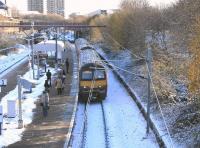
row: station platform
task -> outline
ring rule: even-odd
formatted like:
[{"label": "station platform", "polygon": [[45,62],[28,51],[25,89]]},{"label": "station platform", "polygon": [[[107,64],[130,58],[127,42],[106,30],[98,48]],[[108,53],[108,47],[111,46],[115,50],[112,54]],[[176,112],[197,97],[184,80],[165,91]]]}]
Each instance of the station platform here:
[{"label": "station platform", "polygon": [[8,148],[62,148],[66,145],[66,141],[68,141],[69,135],[72,129],[72,123],[73,117],[75,113],[75,110],[77,102],[77,97],[71,93],[73,90],[72,84],[73,80],[72,74],[73,76],[73,59],[72,52],[71,50],[67,50],[67,56],[70,62],[69,71],[69,72],[70,73],[66,74],[66,77],[64,85],[64,90],[63,90],[61,95],[57,95],[57,92],[55,88],[55,84],[52,83],[52,85],[50,89],[49,96],[50,101],[49,102],[50,108],[49,108],[47,117],[43,116],[42,108],[40,105],[39,101],[34,103],[36,103],[36,107],[33,111],[34,115],[33,116],[33,120],[31,124],[27,125],[26,130],[23,132],[21,140],[15,143],[8,146]]}]

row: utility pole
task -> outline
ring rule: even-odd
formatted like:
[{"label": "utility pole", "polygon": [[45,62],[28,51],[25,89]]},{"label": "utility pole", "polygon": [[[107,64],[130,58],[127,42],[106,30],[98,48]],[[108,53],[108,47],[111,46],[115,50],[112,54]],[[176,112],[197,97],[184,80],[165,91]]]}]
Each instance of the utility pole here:
[{"label": "utility pole", "polygon": [[55,49],[56,47],[55,56],[55,61],[57,65],[57,56],[58,52],[57,49],[58,51],[57,47],[58,48],[57,44],[57,40],[58,34],[57,36],[58,31],[57,30],[57,26],[56,29],[56,42]]},{"label": "utility pole", "polygon": [[32,34],[31,37],[31,48],[32,56],[32,60],[31,64],[33,73],[33,79],[35,79],[34,65],[34,55],[33,46],[34,38]]},{"label": "utility pole", "polygon": [[21,98],[22,100],[21,91],[21,81],[20,83],[21,79],[20,81],[21,77],[19,74],[17,77],[18,89],[18,93],[19,107],[19,113],[18,126],[19,129],[23,128],[22,112],[22,107]]},{"label": "utility pole", "polygon": [[152,53],[150,48],[148,48],[147,53],[147,65],[148,71],[147,69],[148,73],[148,96],[147,111],[147,128],[146,132],[148,136],[149,133],[150,123],[150,107],[151,93],[151,79],[152,65],[151,66],[152,58]]},{"label": "utility pole", "polygon": [[32,57],[32,65],[33,75],[33,79],[35,79],[34,65],[34,54],[33,47],[34,37],[33,32],[34,34],[34,23],[32,20],[31,24],[31,28],[32,32],[31,37],[31,43]]}]

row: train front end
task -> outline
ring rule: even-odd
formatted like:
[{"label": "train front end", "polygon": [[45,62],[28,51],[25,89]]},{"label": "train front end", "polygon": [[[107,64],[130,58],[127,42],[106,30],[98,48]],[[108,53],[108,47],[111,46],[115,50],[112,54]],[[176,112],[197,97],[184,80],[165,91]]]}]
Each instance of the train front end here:
[{"label": "train front end", "polygon": [[101,65],[96,65],[98,64],[90,63],[92,64],[88,64],[82,67],[80,70],[79,81],[80,79],[79,88],[79,100],[84,102],[88,101],[88,98],[91,101],[100,101],[105,99],[107,94],[107,77],[105,68]]}]

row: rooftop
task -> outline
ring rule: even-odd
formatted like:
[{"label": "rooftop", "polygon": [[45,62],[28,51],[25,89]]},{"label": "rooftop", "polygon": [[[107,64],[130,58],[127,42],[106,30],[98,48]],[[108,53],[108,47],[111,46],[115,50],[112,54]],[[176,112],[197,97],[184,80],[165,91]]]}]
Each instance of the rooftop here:
[{"label": "rooftop", "polygon": [[8,7],[2,2],[0,0],[0,9],[8,10],[7,9]]}]

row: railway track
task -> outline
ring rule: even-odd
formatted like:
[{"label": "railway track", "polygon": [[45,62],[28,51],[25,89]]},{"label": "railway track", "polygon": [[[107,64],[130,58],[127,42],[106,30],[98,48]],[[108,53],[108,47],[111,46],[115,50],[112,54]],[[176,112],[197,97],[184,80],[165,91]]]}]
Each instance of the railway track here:
[{"label": "railway track", "polygon": [[80,103],[79,102],[77,108],[76,117],[73,130],[72,135],[70,147],[75,148],[106,147],[104,148],[113,147],[133,147],[137,145],[137,147],[147,147],[149,144],[152,147],[159,147],[155,136],[151,130],[150,138],[146,137],[146,122],[140,110],[136,104],[133,100],[134,96],[130,95],[129,89],[121,82],[115,72],[114,73],[112,68],[108,69],[108,85],[107,96],[105,100],[101,103],[91,103],[87,105]]},{"label": "railway track", "polygon": [[0,75],[12,68],[15,67],[16,67],[16,65],[20,64],[25,61],[27,60],[28,62],[28,57],[29,55],[28,54],[19,59],[15,61],[15,62],[8,66],[4,69],[0,71]]},{"label": "railway track", "polygon": [[[102,60],[104,60],[105,63],[109,65],[108,66],[113,72],[117,78],[124,87],[128,93],[132,98],[136,104],[138,108],[141,112],[143,116],[145,119],[146,121],[147,119],[147,112],[146,112],[144,107],[138,99],[134,92],[125,80],[120,74],[121,73],[118,73],[112,65],[112,63],[110,63],[99,51],[98,53]],[[157,141],[159,145],[159,146],[164,148],[167,147],[165,142],[162,137],[157,127],[151,119],[150,117],[150,127],[153,132],[155,135]]]},{"label": "railway track", "polygon": [[[106,119],[103,102],[98,102],[96,103],[84,104],[84,116],[82,136],[81,144],[81,148],[90,147],[102,147],[109,148],[108,132],[107,131]],[[91,138],[95,138],[93,140],[89,139]]]},{"label": "railway track", "polygon": [[151,130],[150,138],[145,138],[146,134],[146,122],[140,111],[124,87],[118,81],[113,73],[109,70],[108,75],[109,73],[109,84],[113,84],[108,87],[108,94],[105,100],[101,103],[90,103],[86,110],[86,105],[82,103],[78,103],[75,122],[72,135],[71,143],[70,147],[75,148],[85,148],[100,147],[104,148],[119,147],[133,147],[137,144],[137,147],[146,147],[149,145],[156,148],[159,147],[155,137]]}]

